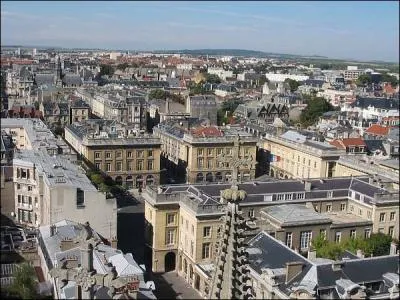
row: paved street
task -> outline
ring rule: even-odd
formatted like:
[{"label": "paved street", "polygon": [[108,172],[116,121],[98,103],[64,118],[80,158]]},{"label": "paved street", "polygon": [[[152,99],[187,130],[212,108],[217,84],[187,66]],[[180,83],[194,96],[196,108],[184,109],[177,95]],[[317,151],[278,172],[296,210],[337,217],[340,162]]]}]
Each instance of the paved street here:
[{"label": "paved street", "polygon": [[[122,250],[125,253],[130,252],[138,263],[139,264],[145,264],[144,255],[144,203],[140,198],[136,190],[131,190],[130,193],[133,197],[129,197],[118,200],[118,248]],[[155,282],[156,288],[155,294],[158,299],[199,299],[200,295],[181,278],[177,274],[176,272],[170,272],[162,274],[152,274],[151,270],[147,270],[148,275],[146,280],[152,280]]]},{"label": "paved street", "polygon": [[156,290],[155,294],[158,299],[199,299],[201,298],[199,293],[185,282],[183,278],[179,277],[176,272],[172,271],[167,273],[154,275],[153,278],[156,286]]}]

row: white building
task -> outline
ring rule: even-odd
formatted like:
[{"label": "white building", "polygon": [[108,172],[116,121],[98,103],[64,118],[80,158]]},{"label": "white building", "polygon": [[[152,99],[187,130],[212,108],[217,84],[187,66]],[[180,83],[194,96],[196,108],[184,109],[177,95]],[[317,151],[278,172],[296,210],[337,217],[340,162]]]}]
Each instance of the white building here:
[{"label": "white building", "polygon": [[271,82],[283,82],[287,79],[290,79],[298,81],[304,81],[310,78],[306,75],[298,75],[286,74],[282,74],[266,73],[265,75],[267,79]]},{"label": "white building", "polygon": [[233,71],[225,70],[221,68],[214,68],[210,67],[209,69],[208,67],[207,73],[212,74],[218,75],[222,80],[226,80],[226,78],[233,77]]},{"label": "white building", "polygon": [[115,238],[117,233],[117,208],[115,199],[106,199],[106,195],[95,188],[84,173],[82,168],[76,164],[76,156],[64,141],[56,139],[52,133],[41,120],[33,119],[2,119],[1,128],[14,136],[17,149],[14,156],[13,165],[15,216],[18,222],[34,227],[51,224],[66,218],[78,222],[90,222],[94,228],[106,238],[111,240]]},{"label": "white building", "polygon": [[182,64],[177,64],[176,67],[178,70],[191,70],[193,69],[193,65],[192,64],[188,64],[184,63]]}]

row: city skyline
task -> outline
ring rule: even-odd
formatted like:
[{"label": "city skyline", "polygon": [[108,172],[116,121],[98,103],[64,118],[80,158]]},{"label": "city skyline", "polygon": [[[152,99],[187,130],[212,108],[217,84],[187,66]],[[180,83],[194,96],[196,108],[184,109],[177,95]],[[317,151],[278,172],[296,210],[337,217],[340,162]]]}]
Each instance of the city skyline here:
[{"label": "city skyline", "polygon": [[3,2],[1,6],[2,44],[27,44],[57,46],[71,48],[98,48],[144,50],[193,49],[245,49],[276,53],[303,55],[317,55],[341,59],[376,60],[398,62],[399,53],[398,2],[302,2],[196,2],[192,3],[186,2],[116,2],[111,4],[107,2]]}]

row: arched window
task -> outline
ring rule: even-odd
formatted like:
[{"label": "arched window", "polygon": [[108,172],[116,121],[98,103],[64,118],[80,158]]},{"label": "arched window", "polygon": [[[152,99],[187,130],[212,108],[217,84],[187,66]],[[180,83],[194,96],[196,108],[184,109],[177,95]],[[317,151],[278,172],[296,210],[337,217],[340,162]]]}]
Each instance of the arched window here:
[{"label": "arched window", "polygon": [[196,182],[203,182],[204,181],[204,177],[203,173],[198,173],[196,177]]}]

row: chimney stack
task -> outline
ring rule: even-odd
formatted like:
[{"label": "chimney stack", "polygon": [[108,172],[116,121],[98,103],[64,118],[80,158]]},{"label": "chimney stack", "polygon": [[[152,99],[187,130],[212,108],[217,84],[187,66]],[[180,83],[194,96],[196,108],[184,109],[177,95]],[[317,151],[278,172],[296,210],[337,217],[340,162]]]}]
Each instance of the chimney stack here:
[{"label": "chimney stack", "polygon": [[300,274],[303,268],[303,263],[301,262],[289,262],[287,263],[286,264],[286,279],[285,281],[286,283],[290,281],[299,274]]},{"label": "chimney stack", "polygon": [[89,271],[90,273],[93,269],[93,247],[91,243],[87,243],[87,244],[82,246],[81,251],[81,267]]},{"label": "chimney stack", "polygon": [[311,191],[311,182],[309,181],[305,181],[305,191],[307,192]]}]

